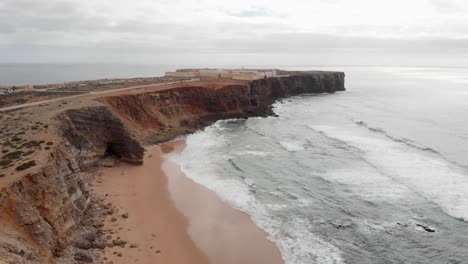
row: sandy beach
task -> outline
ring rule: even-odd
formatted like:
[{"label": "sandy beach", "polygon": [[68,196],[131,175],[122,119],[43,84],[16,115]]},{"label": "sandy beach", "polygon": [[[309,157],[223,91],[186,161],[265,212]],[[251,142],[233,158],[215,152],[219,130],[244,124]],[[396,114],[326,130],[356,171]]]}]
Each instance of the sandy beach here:
[{"label": "sandy beach", "polygon": [[113,205],[117,207],[118,213],[106,220],[104,228],[114,233],[112,239],[119,239],[128,243],[123,247],[106,248],[103,258],[118,263],[227,263],[283,263],[279,250],[267,237],[266,233],[255,225],[247,214],[237,211],[221,201],[214,193],[192,181],[184,175],[176,164],[170,161],[169,155],[173,155],[184,148],[185,141],[176,141],[160,146],[151,146],[146,150],[144,166],[135,166],[124,164],[104,169],[102,178],[94,187],[95,191]]}]

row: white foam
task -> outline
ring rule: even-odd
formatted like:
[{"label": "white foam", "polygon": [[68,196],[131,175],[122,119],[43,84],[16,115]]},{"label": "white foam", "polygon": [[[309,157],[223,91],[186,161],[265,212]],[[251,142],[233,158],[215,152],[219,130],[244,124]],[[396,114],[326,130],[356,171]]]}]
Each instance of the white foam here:
[{"label": "white foam", "polygon": [[261,151],[250,150],[247,150],[243,151],[238,151],[233,154],[240,156],[247,155],[263,157],[270,155],[270,153]]},{"label": "white foam", "polygon": [[[339,250],[333,245],[321,239],[307,230],[312,230],[309,220],[298,217],[291,219],[281,219],[268,212],[272,211],[290,208],[294,205],[266,204],[260,203],[252,193],[250,187],[254,187],[254,182],[248,178],[244,180],[226,177],[221,177],[222,171],[218,171],[226,164],[227,156],[227,141],[217,133],[217,124],[194,134],[188,136],[186,140],[187,146],[179,156],[173,156],[174,161],[179,164],[183,172],[194,181],[213,191],[224,201],[236,208],[249,214],[254,222],[269,234],[269,238],[277,245],[281,252],[285,263],[290,264],[328,263],[332,264],[343,263]],[[306,205],[311,201],[299,201],[297,206]]]},{"label": "white foam", "polygon": [[468,220],[468,177],[462,169],[444,160],[436,154],[409,147],[407,145],[390,140],[382,136],[378,136],[363,130],[346,130],[328,126],[311,126],[314,130],[322,132],[328,136],[345,142],[350,145],[364,151],[364,158],[395,181],[406,186],[414,192],[428,200],[440,206],[443,211],[456,218]]},{"label": "white foam", "polygon": [[382,174],[378,171],[370,166],[366,166],[366,162],[362,164],[358,163],[352,166],[350,165],[345,168],[333,169],[329,170],[322,174],[320,174],[321,177],[329,181],[347,186],[353,194],[369,201],[378,202],[396,202],[405,200],[414,194],[405,186]]},{"label": "white foam", "polygon": [[287,141],[283,141],[285,140],[279,142],[279,143],[282,147],[291,152],[295,152],[305,150],[304,144],[302,142],[298,141],[291,140]]}]

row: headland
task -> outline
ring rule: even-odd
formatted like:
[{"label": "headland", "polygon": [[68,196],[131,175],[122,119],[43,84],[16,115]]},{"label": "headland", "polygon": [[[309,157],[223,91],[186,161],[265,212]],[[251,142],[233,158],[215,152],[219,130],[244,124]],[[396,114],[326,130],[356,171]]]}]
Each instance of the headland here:
[{"label": "headland", "polygon": [[[161,165],[164,158],[156,145],[167,142],[179,136],[190,133],[223,119],[273,115],[271,106],[277,99],[308,93],[332,93],[344,90],[344,72],[289,72],[276,70],[266,74],[265,70],[249,71],[250,78],[245,80],[241,69],[237,72],[217,70],[217,74],[205,75],[196,70],[185,70],[196,77],[178,76],[183,79],[100,91],[88,91],[78,96],[56,98],[31,104],[11,105],[0,112],[2,147],[0,183],[0,259],[7,263],[40,263],[109,262],[120,263],[124,257],[139,253],[140,263],[151,263],[153,255],[171,263],[184,263],[183,259],[197,259],[201,263],[213,263],[214,256],[196,241],[197,237],[190,234],[189,221],[194,221],[177,201],[177,195],[170,193]],[[246,230],[254,230],[254,238],[265,242],[265,251],[274,256],[279,253],[266,239],[266,235],[249,223],[247,215],[237,217]],[[151,212],[145,207],[137,208],[142,199],[152,200],[157,208]],[[157,228],[152,229],[144,222],[152,218]],[[153,178],[145,174],[148,169],[155,172]],[[148,233],[137,233],[147,229],[138,227],[149,227]],[[227,240],[237,240],[233,236],[226,235]],[[131,191],[148,195],[130,195]],[[224,215],[234,213],[224,208]],[[157,239],[164,232],[165,241]],[[155,188],[143,190],[149,184]],[[120,192],[123,196],[114,196]],[[147,219],[142,219],[147,212]]]}]

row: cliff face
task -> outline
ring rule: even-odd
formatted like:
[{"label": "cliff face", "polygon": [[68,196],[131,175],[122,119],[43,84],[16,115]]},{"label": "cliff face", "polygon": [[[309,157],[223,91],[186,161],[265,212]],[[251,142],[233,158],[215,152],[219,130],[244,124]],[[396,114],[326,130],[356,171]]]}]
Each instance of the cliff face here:
[{"label": "cliff face", "polygon": [[80,159],[85,166],[94,164],[100,158],[106,155],[114,155],[124,161],[138,164],[142,164],[144,150],[142,146],[134,139],[130,135],[120,119],[116,116],[107,108],[103,107],[92,107],[70,110],[62,114],[59,118],[63,121],[62,130],[63,135],[73,146],[79,150]]},{"label": "cliff face", "polygon": [[98,105],[65,111],[57,117],[61,124],[58,130],[61,141],[50,154],[44,167],[0,189],[0,223],[3,227],[0,231],[0,259],[8,263],[53,263],[70,245],[78,227],[83,220],[86,212],[92,204],[90,200],[92,196],[87,185],[87,173],[99,160],[107,155],[113,155],[125,161],[140,164],[143,158],[144,148],[140,145],[141,140],[152,143],[166,141],[176,136],[188,133],[221,119],[236,118],[245,118],[253,116],[266,116],[272,114],[271,105],[276,99],[305,93],[331,93],[344,90],[344,74],[337,72],[316,72],[306,74],[257,80],[246,84],[229,84],[212,87],[207,87],[200,85],[186,86],[160,91],[104,97],[100,98]]},{"label": "cliff face", "polygon": [[222,119],[237,118],[245,118],[255,116],[265,116],[273,114],[271,106],[276,99],[307,93],[332,93],[345,90],[344,85],[344,73],[336,72],[319,72],[311,74],[255,80],[247,84],[227,85],[216,88],[196,86],[181,87],[163,91],[143,93],[139,94],[108,97],[101,98],[101,102],[109,106],[133,132],[149,142],[159,142],[168,140],[181,134],[192,132],[200,128]]},{"label": "cliff face", "polygon": [[66,148],[60,145],[47,159],[47,165],[34,174],[27,174],[19,180],[0,190],[0,208],[2,228],[0,242],[0,258],[7,263],[36,263],[53,262],[53,257],[59,254],[69,242],[68,237],[80,222],[89,202],[89,190],[87,185],[82,179],[79,165],[77,161],[78,152],[72,148]]}]

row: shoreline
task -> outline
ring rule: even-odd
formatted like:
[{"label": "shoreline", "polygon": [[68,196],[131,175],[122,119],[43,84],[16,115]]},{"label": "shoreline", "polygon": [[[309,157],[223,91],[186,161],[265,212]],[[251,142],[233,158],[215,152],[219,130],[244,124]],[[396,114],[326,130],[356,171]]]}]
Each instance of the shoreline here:
[{"label": "shoreline", "polygon": [[101,260],[117,263],[185,263],[204,264],[209,263],[207,258],[195,245],[185,231],[189,223],[177,210],[172,202],[167,187],[167,178],[161,169],[162,159],[160,147],[156,145],[147,148],[145,155],[145,164],[138,166],[122,163],[110,168],[103,168],[101,180],[97,181],[94,186],[94,192],[100,197],[104,197],[104,203],[111,203],[117,212],[106,218],[103,229],[112,235],[112,240],[120,240],[127,243],[123,246],[107,247],[101,256]]},{"label": "shoreline", "polygon": [[178,165],[171,161],[169,156],[182,152],[185,145],[185,140],[180,140],[147,147],[144,165],[134,166],[123,163],[111,168],[104,168],[102,178],[95,183],[94,190],[99,196],[105,197],[105,203],[110,203],[117,208],[117,213],[105,220],[104,229],[113,234],[112,239],[119,239],[128,243],[123,247],[117,246],[106,248],[100,260],[116,263],[221,263],[225,264],[244,263],[283,263],[280,252],[276,245],[267,238],[267,234],[252,222],[249,215],[235,209],[220,200],[215,193],[196,183],[183,174]]}]

